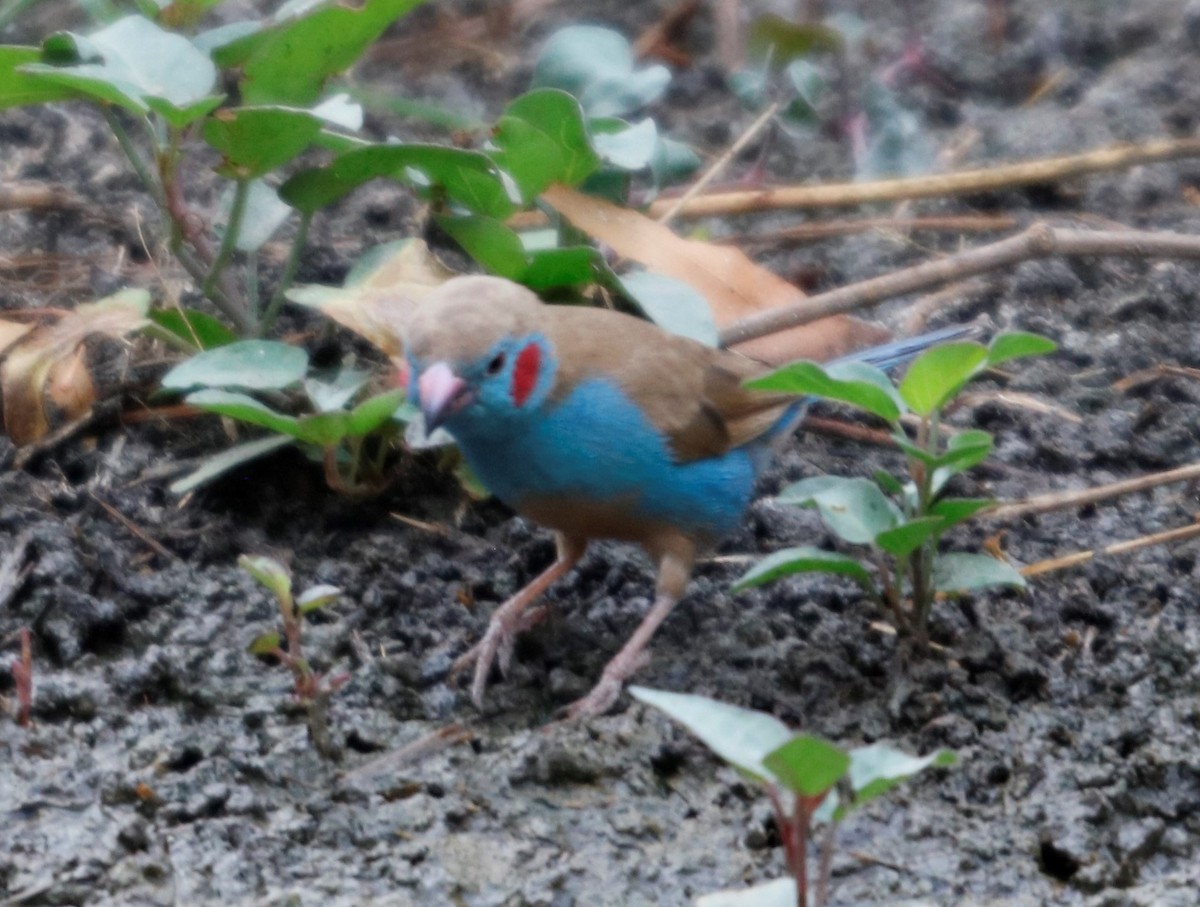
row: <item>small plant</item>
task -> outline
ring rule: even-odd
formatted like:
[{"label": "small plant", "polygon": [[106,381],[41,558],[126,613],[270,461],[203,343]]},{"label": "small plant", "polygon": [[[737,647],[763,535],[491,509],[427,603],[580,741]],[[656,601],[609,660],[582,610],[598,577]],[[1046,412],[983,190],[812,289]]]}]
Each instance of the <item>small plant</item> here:
[{"label": "small plant", "polygon": [[303,616],[327,606],[341,595],[342,589],[327,585],[312,586],[293,599],[291,575],[278,561],[266,556],[241,555],[238,564],[272,593],[278,602],[283,631],[268,631],[257,637],[248,647],[250,654],[275,658],[292,673],[294,681],[294,695],[307,709],[309,735],[318,752],[327,758],[338,759],[341,753],[333,742],[328,729],[328,707],[331,696],[350,679],[345,673],[330,677],[313,671],[302,652]]},{"label": "small plant", "polygon": [[[898,629],[911,633],[920,646],[928,642],[928,619],[936,595],[999,585],[1024,586],[1025,580],[1013,567],[985,554],[939,552],[939,542],[947,531],[993,503],[990,499],[949,497],[944,494],[950,478],[984,460],[993,449],[993,437],[981,429],[950,433],[942,425],[942,412],[964,386],[983,370],[1014,359],[1053,352],[1054,342],[1025,332],[998,336],[986,347],[976,342],[957,342],[935,347],[916,359],[897,386],[876,367],[850,361],[825,368],[810,362],[795,363],[749,383],[750,387],[801,394],[847,403],[885,420],[905,457],[906,476],[901,479],[880,470],[872,479],[826,476],[805,479],[785,489],[777,499],[783,503],[817,508],[828,528],[843,541],[866,551],[858,558],[809,546],[789,548],[766,557],[740,579],[734,589],[760,585],[797,572],[826,572],[852,579],[892,615]],[[906,414],[917,418],[916,440],[910,440],[901,422]]]},{"label": "small plant", "polygon": [[[797,735],[770,714],[737,707],[704,697],[631,686],[630,692],[636,699],[661,710],[701,739],[714,753],[749,778],[766,787],[786,859],[788,877],[743,890],[724,891],[699,898],[696,907],[821,907],[828,903],[828,891],[836,833],[841,821],[850,813],[928,767],[954,764],[954,753],[944,749],[924,757],[914,757],[878,743],[846,751],[821,738],[803,734]],[[826,826],[819,845],[815,875],[810,870],[809,848],[818,822]]]},{"label": "small plant", "polygon": [[872,71],[862,64],[876,54],[869,24],[850,13],[834,13],[823,20],[795,23],[768,12],[756,18],[749,29],[746,47],[750,65],[730,75],[731,88],[748,108],[761,109],[774,101],[778,111],[772,121],[784,132],[804,141],[819,131],[835,132],[846,139],[854,158],[856,177],[866,180],[926,173],[936,164],[936,149],[921,113],[905,104],[895,85],[902,80],[925,80],[940,86],[945,82],[930,68],[919,42],[910,42],[898,60]]},{"label": "small plant", "polygon": [[16,720],[21,727],[27,727],[31,724],[33,701],[33,663],[31,634],[28,626],[20,629],[20,654],[11,664],[11,673],[14,683],[17,703]]},{"label": "small plant", "polygon": [[[272,433],[226,450],[171,487],[177,494],[186,492],[236,466],[293,442],[323,461],[327,483],[343,493],[371,493],[386,485],[385,462],[393,438],[402,430],[408,408],[404,389],[369,394],[370,374],[352,369],[311,372],[305,350],[276,341],[246,340],[205,351],[172,369],[162,380],[164,390],[188,391],[185,402],[207,411],[267,429]],[[247,393],[271,394],[282,401],[294,390],[302,390],[303,399],[296,404],[306,412],[298,416],[281,412]]]}]

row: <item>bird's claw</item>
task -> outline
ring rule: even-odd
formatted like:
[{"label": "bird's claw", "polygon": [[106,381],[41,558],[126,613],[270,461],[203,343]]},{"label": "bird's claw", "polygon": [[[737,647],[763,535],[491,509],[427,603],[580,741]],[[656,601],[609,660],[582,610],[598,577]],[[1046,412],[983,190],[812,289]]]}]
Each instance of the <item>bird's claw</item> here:
[{"label": "bird's claw", "polygon": [[493,664],[497,664],[502,675],[507,677],[511,666],[516,637],[542,619],[544,611],[540,607],[514,621],[501,611],[494,614],[482,639],[474,646],[455,661],[450,670],[450,678],[454,678],[473,663],[475,667],[471,687],[471,700],[477,708],[482,709],[484,695]]},{"label": "bird's claw", "polygon": [[606,672],[588,694],[560,710],[558,720],[563,723],[598,717],[606,713],[616,704],[624,685],[624,679],[610,675]]}]

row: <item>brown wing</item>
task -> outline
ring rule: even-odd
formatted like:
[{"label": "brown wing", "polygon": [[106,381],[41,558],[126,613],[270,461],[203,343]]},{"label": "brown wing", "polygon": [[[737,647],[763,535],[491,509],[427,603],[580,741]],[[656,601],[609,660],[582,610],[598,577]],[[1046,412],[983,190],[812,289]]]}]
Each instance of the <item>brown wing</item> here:
[{"label": "brown wing", "polygon": [[792,397],[748,390],[741,382],[766,370],[762,364],[735,353],[711,349],[688,339],[672,335],[638,318],[606,310],[549,306],[545,311],[545,329],[558,354],[559,369],[556,393],[564,394],[585,377],[600,374],[614,377],[664,435],[679,461],[684,462],[718,456],[765,433],[777,420]]}]

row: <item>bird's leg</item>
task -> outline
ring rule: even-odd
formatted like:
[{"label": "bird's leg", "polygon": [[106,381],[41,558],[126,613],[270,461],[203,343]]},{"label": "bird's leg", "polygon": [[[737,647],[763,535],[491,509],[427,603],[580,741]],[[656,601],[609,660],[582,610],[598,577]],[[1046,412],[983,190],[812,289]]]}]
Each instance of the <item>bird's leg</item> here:
[{"label": "bird's leg", "polygon": [[626,680],[650,659],[646,647],[653,635],[682,597],[691,575],[695,557],[695,544],[690,540],[678,535],[660,550],[655,600],[650,610],[619,652],[608,662],[599,681],[589,694],[573,703],[564,710],[564,720],[570,720],[598,716],[608,711],[616,702]]},{"label": "bird's leg", "polygon": [[575,566],[586,550],[586,541],[567,537],[560,534],[556,537],[558,553],[556,562],[502,604],[493,614],[484,638],[455,662],[450,671],[451,678],[474,662],[475,668],[471,691],[472,700],[477,707],[482,708],[483,696],[493,663],[498,662],[502,672],[506,675],[510,666],[515,637],[535,625],[542,615],[541,611],[526,615],[525,610],[558,579]]}]

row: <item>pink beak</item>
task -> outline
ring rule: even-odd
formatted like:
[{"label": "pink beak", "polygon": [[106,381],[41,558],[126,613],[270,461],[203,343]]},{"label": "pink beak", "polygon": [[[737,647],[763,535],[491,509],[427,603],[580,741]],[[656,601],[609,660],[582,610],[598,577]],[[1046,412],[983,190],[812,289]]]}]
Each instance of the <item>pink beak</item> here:
[{"label": "pink beak", "polygon": [[418,381],[418,396],[421,409],[425,419],[426,432],[431,432],[472,401],[474,396],[467,384],[457,376],[446,362],[436,362],[422,372]]}]

